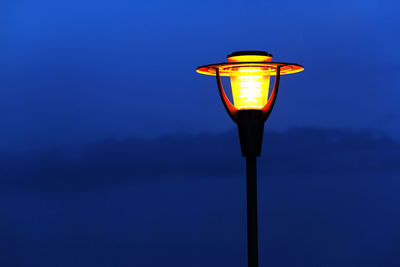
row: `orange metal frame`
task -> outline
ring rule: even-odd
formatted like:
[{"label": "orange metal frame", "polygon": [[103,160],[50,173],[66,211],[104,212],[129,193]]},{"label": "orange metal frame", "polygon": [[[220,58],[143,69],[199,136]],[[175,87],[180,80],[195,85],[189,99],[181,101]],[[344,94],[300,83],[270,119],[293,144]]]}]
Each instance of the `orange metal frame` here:
[{"label": "orange metal frame", "polygon": [[[215,70],[218,87],[219,93],[222,101],[225,108],[232,120],[236,123],[238,123],[238,118],[237,113],[238,111],[228,98],[224,90],[221,79],[220,71],[218,67]],[[278,65],[276,68],[276,76],[274,84],[273,90],[266,104],[261,110],[263,114],[263,121],[265,122],[268,118],[270,114],[275,103],[278,91],[281,72],[281,66]]]}]

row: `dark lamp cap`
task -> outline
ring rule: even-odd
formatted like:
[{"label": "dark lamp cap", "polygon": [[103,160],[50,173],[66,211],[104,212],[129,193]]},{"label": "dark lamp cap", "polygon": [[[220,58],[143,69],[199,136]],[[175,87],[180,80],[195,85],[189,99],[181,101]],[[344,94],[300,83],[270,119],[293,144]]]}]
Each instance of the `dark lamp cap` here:
[{"label": "dark lamp cap", "polygon": [[234,52],[227,56],[227,58],[237,56],[242,56],[247,55],[249,56],[254,55],[265,56],[272,57],[272,55],[267,52],[263,51],[253,51],[249,50],[251,51],[240,51]]}]

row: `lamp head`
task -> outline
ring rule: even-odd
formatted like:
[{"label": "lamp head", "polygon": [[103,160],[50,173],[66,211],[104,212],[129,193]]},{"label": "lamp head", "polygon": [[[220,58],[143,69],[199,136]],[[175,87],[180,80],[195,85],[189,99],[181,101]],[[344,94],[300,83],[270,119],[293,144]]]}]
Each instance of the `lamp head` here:
[{"label": "lamp head", "polygon": [[[289,63],[277,62],[272,62],[272,55],[263,51],[242,51],[235,52],[227,56],[228,62],[201,66],[196,69],[197,73],[216,76],[220,96],[226,110],[234,122],[237,123],[238,127],[242,153],[243,157],[258,157],[261,152],[261,148],[264,125],[272,110],[276,99],[281,75],[299,72],[304,69],[301,65]],[[231,81],[232,94],[234,103],[233,105],[225,94],[220,76],[229,76]],[[270,76],[276,75],[274,87],[269,97],[269,90]]]},{"label": "lamp head", "polygon": [[280,74],[289,74],[299,72],[304,69],[301,65],[295,64],[276,62],[272,62],[272,55],[264,51],[238,51],[227,56],[227,63],[216,64],[201,66],[195,70],[199,73],[209,75],[216,75],[216,69],[218,69],[221,76],[228,76],[230,77],[234,107],[239,110],[259,110],[263,108],[268,101],[269,92],[270,76],[275,75],[278,65],[280,68]]}]

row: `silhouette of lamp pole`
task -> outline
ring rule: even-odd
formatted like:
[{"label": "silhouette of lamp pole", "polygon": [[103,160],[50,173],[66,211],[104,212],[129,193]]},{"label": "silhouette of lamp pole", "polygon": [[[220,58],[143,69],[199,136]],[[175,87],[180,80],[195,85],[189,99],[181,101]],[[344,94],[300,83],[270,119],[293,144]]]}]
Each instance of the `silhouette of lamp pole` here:
[{"label": "silhouette of lamp pole", "polygon": [[[263,136],[264,124],[271,112],[276,100],[281,75],[295,73],[304,70],[302,66],[297,64],[277,62],[272,62],[272,55],[266,52],[260,51],[242,51],[235,52],[227,56],[228,62],[201,66],[196,69],[197,73],[216,76],[217,83],[220,96],[225,108],[232,120],[236,123],[238,127],[242,156],[246,158],[247,212],[248,258],[248,267],[258,267],[257,199],[257,181],[256,158],[260,156]],[[223,88],[221,80],[221,76],[230,76],[233,104],[229,100]],[[272,92],[269,97],[269,90],[270,76],[276,75]]]}]

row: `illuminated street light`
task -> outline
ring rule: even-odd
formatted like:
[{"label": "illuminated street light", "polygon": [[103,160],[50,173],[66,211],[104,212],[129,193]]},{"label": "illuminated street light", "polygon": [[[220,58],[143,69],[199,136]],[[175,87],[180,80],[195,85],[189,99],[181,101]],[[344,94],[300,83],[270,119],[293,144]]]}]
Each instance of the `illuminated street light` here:
[{"label": "illuminated street light", "polygon": [[[201,66],[196,69],[197,73],[208,75],[215,75],[216,77],[220,96],[226,110],[231,118],[238,126],[242,155],[246,157],[247,187],[247,220],[248,242],[248,267],[258,267],[258,245],[257,222],[257,181],[256,158],[260,156],[263,135],[264,125],[270,114],[276,100],[280,79],[280,75],[296,73],[305,69],[302,66],[297,64],[277,62],[272,62],[272,55],[262,51],[242,51],[235,52],[227,56],[228,62]],[[230,76],[232,92],[233,104],[229,100],[223,88],[221,80],[221,76]],[[269,96],[269,90],[270,76],[276,75],[273,90]]]}]

